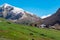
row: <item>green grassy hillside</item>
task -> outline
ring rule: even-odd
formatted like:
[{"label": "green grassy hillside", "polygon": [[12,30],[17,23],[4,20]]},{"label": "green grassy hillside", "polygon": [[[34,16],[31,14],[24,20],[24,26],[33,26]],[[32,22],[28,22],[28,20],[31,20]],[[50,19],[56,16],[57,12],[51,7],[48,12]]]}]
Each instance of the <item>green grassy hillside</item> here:
[{"label": "green grassy hillside", "polygon": [[33,27],[24,25],[21,25],[9,22],[4,19],[0,18],[0,40],[60,40],[60,31],[51,29],[45,29]]}]

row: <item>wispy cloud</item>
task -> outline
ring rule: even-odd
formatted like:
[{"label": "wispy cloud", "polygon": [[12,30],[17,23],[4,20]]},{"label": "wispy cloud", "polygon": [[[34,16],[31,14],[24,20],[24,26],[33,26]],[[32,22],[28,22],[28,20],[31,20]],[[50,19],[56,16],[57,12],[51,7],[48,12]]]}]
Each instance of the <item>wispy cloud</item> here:
[{"label": "wispy cloud", "polygon": [[47,17],[51,16],[51,14],[47,15],[40,17],[43,19]]}]

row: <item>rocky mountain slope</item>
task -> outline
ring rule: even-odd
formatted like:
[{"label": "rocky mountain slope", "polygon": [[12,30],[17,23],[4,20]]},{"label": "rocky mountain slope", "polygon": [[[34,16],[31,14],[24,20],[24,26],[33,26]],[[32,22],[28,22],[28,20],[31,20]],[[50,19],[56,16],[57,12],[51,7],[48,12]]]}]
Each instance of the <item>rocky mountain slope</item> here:
[{"label": "rocky mountain slope", "polygon": [[37,15],[31,14],[31,13],[24,10],[20,8],[15,7],[5,3],[6,4],[1,5],[0,8],[0,17],[6,18],[6,19],[16,23],[28,24],[31,23],[29,24],[39,22],[41,21],[41,18],[36,16]]},{"label": "rocky mountain slope", "polygon": [[45,27],[54,26],[56,24],[60,25],[60,8],[59,8],[56,13],[55,13],[49,17],[45,18],[43,22],[43,24],[48,25]]}]

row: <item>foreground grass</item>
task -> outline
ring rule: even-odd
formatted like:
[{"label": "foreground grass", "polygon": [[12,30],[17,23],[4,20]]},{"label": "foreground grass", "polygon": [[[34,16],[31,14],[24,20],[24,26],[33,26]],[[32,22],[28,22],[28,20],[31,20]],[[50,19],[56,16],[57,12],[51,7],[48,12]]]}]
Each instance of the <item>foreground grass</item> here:
[{"label": "foreground grass", "polygon": [[0,40],[60,40],[60,31],[51,29],[45,29],[33,27],[24,25],[21,25],[13,23],[8,22],[4,19],[0,18]]}]

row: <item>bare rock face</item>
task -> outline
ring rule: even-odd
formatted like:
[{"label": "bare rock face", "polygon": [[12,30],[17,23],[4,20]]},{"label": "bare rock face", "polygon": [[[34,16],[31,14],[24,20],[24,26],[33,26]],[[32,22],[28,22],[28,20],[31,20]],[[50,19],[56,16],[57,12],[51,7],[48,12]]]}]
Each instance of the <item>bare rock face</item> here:
[{"label": "bare rock face", "polygon": [[33,26],[37,25],[37,26],[41,24],[42,20],[41,18],[36,16],[37,15],[32,15],[26,12],[25,11],[25,16],[24,16],[20,19],[15,22],[17,23],[24,24]]},{"label": "bare rock face", "polygon": [[[46,27],[53,26],[56,24],[59,24],[60,26],[60,7],[55,14],[51,15],[51,16],[44,19],[43,24],[47,25],[46,26]],[[55,28],[56,28],[56,27],[55,26]]]}]

